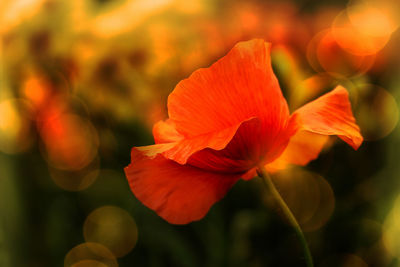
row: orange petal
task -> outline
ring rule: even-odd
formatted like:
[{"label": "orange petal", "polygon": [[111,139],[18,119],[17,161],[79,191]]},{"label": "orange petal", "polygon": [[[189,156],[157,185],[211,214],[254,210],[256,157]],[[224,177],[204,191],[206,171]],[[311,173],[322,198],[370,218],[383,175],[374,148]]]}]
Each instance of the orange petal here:
[{"label": "orange petal", "polygon": [[235,135],[229,143],[224,149],[219,151],[208,149],[202,150],[192,155],[188,160],[188,164],[207,170],[214,171],[219,171],[231,173],[234,172],[245,172],[261,163],[266,163],[275,160],[285,149],[292,135],[297,131],[298,123],[295,115],[287,123],[285,130],[274,136],[269,136],[268,129],[264,128],[259,119],[255,119],[244,122],[238,129]]},{"label": "orange petal", "polygon": [[303,130],[299,130],[290,140],[288,145],[283,153],[274,161],[266,165],[266,169],[270,172],[275,172],[287,168],[287,164],[292,164],[299,165],[303,166],[307,164],[312,160],[316,159],[324,146],[328,140],[329,136],[323,135],[318,134]]},{"label": "orange petal", "polygon": [[[225,158],[240,160],[248,160],[259,161],[261,157],[275,157],[287,143],[290,136],[288,128],[289,113],[286,101],[283,97],[277,80],[271,68],[270,55],[270,45],[262,40],[256,39],[246,42],[238,43],[227,55],[208,68],[195,71],[189,78],[181,81],[170,95],[168,100],[169,120],[157,123],[153,130],[156,143],[176,142],[175,146],[166,150],[164,147],[155,147],[163,151],[164,156],[181,164],[186,164],[187,160],[195,153],[208,148],[214,150],[223,150],[232,141],[233,145],[222,153]],[[258,120],[257,126],[247,124],[252,120]],[[239,156],[232,155],[244,150]],[[282,140],[284,135],[287,140]],[[255,152],[251,156],[249,152]],[[237,134],[240,129],[241,134]]]},{"label": "orange petal", "polygon": [[362,142],[363,138],[360,133],[360,129],[356,123],[352,113],[351,106],[348,98],[348,94],[345,88],[338,86],[334,90],[305,105],[297,110],[294,114],[297,114],[301,122],[301,129],[324,135],[336,135],[355,149],[358,149]]},{"label": "orange petal", "polygon": [[270,56],[270,44],[260,39],[255,39],[250,41],[238,43],[227,55],[219,60],[210,67],[197,70],[188,78],[180,82],[168,98],[168,106],[169,118],[176,125],[176,130],[187,138],[225,130],[253,117],[257,117],[269,128],[272,135],[282,130],[289,116],[287,104],[283,97],[277,80],[272,70]]},{"label": "orange petal", "polygon": [[219,201],[240,177],[240,174],[231,175],[208,172],[187,165],[183,166],[165,158],[160,154],[151,159],[135,148],[133,148],[131,155],[132,164],[125,168],[125,172],[132,191],[137,198],[146,206],[153,210],[160,216],[171,223],[178,224],[184,224],[201,219],[215,202]]},{"label": "orange petal", "polygon": [[[153,157],[161,153],[167,158],[175,161],[183,165],[186,164],[188,159],[195,153],[204,149],[209,148],[215,150],[221,150],[225,148],[235,135],[238,129],[248,127],[255,122],[259,124],[259,121],[256,117],[234,126],[220,131],[213,132],[190,138],[182,139],[169,143],[159,143],[151,146],[139,147],[138,149],[144,152],[149,157]],[[168,134],[164,135],[167,131],[164,132],[160,129],[169,127],[163,122],[155,125],[154,129],[157,133],[155,139],[158,141],[168,141],[173,140],[175,134],[171,134],[172,130],[168,129]]]},{"label": "orange petal", "polygon": [[160,121],[156,123],[153,127],[153,136],[156,144],[163,143],[175,142],[180,141],[183,137],[182,135],[177,132],[173,123],[171,120],[167,119],[166,121]]},{"label": "orange petal", "polygon": [[153,158],[158,154],[162,153],[164,157],[173,160],[181,165],[188,164],[204,170],[231,173],[244,172],[257,165],[260,161],[267,162],[272,161],[281,154],[287,145],[290,138],[296,130],[297,123],[295,119],[288,120],[285,130],[274,136],[268,136],[268,129],[265,129],[258,118],[252,118],[236,126],[221,131],[181,140],[176,142],[158,144],[136,148],[144,152],[146,156]]}]

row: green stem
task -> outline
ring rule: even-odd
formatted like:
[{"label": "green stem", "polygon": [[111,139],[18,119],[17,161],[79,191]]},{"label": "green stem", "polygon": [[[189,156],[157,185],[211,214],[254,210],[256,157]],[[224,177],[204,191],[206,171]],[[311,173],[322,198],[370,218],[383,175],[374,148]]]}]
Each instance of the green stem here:
[{"label": "green stem", "polygon": [[296,219],[283,199],[277,190],[264,166],[259,166],[257,170],[258,175],[261,177],[265,185],[270,192],[273,196],[287,218],[289,222],[294,229],[297,235],[301,242],[306,262],[308,267],[313,267],[313,262],[312,257],[305,238],[303,233]]}]

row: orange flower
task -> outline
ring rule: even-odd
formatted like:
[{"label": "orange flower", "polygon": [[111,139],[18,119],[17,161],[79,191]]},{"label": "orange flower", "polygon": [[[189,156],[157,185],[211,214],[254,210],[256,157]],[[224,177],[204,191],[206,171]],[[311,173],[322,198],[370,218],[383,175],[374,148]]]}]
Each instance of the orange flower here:
[{"label": "orange flower", "polygon": [[336,135],[357,150],[363,139],[353,117],[347,91],[343,87],[339,87],[299,109],[290,115],[288,107],[271,67],[270,52],[270,44],[258,39],[239,43],[225,56],[210,67],[197,70],[188,78],[180,82],[169,96],[168,101],[169,120],[157,122],[152,129],[156,145],[133,148],[131,154],[132,163],[124,169],[132,191],[140,201],[170,223],[182,224],[201,219],[213,204],[222,198],[239,178],[248,179],[254,177],[256,166],[265,165],[267,169],[279,169],[288,164],[304,165],[317,157],[325,142],[328,135]]}]

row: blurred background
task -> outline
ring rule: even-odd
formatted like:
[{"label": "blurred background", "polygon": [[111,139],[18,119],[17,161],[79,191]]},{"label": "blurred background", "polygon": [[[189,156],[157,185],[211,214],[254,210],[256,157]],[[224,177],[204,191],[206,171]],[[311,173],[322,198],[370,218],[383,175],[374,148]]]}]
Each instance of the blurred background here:
[{"label": "blurred background", "polygon": [[177,83],[200,67],[206,67],[224,55],[239,41],[257,37],[272,42],[273,67],[292,111],[340,84],[348,88],[354,112],[366,141],[357,152],[333,137],[318,159],[303,168],[291,168],[273,175],[274,181],[303,228],[317,266],[400,266],[400,130],[398,124],[398,106],[400,95],[400,2],[396,0],[313,1],[199,0],[91,0],[73,1],[51,0],[2,0],[0,4],[0,234],[0,266],[72,266],[76,267],[159,266],[305,266],[301,248],[293,231],[283,220],[258,179],[238,182],[222,201],[214,205],[203,220],[183,226],[170,225],[140,203],[130,191],[122,169],[130,163],[130,147],[152,144],[151,127],[156,121],[167,118],[166,99]]}]

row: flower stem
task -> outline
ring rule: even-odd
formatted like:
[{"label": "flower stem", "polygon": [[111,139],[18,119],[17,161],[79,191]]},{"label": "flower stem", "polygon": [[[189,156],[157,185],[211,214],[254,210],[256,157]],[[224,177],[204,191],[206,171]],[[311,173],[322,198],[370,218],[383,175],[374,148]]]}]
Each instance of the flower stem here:
[{"label": "flower stem", "polygon": [[271,177],[263,166],[259,166],[257,170],[257,174],[261,177],[265,185],[270,192],[273,196],[287,218],[289,222],[294,229],[297,235],[301,242],[306,262],[308,267],[313,267],[313,262],[312,257],[305,238],[303,233],[296,219],[283,199],[277,190],[271,179]]}]

